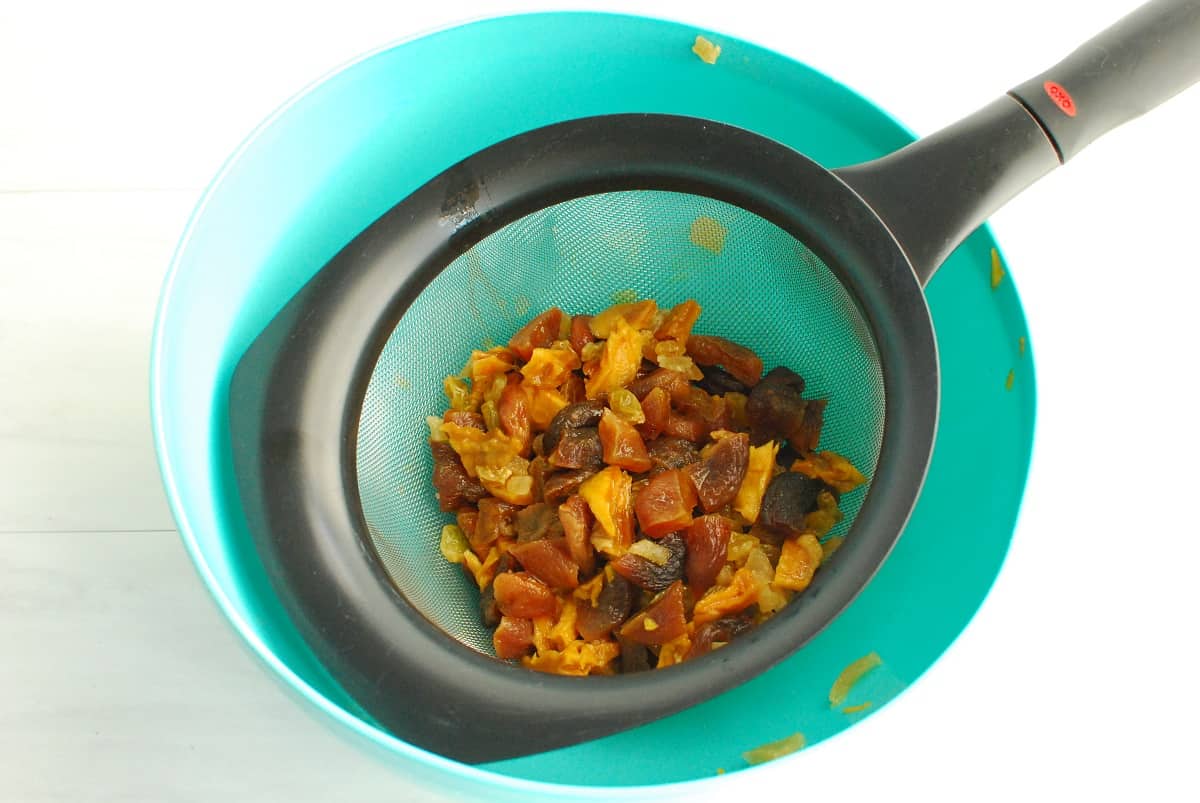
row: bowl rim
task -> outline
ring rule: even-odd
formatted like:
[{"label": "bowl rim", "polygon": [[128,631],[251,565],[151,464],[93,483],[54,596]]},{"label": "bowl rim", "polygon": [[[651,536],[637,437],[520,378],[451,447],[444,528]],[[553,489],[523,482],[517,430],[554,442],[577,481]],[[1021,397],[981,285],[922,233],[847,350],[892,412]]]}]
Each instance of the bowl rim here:
[{"label": "bowl rim", "polygon": [[[331,80],[376,57],[410,43],[454,31],[508,21],[531,23],[547,19],[585,18],[612,23],[631,20],[656,25],[689,27],[698,33],[711,33],[705,26],[654,14],[572,10],[480,15],[428,28],[378,45],[330,69],[301,87],[256,125],[222,163],[199,196],[172,253],[157,301],[152,333],[149,364],[151,424],[155,450],[168,504],[192,563],[222,613],[257,658],[292,692],[347,728],[339,733],[361,737],[355,744],[370,746],[384,760],[397,753],[431,770],[504,792],[599,800],[668,799],[715,789],[750,770],[756,775],[779,770],[786,762],[776,761],[717,776],[630,786],[593,786],[533,780],[458,762],[401,740],[349,713],[295,673],[258,635],[221,586],[204,555],[183,504],[166,430],[163,380],[165,332],[172,313],[173,290],[192,237],[209,204],[248,150],[289,111]],[[769,55],[793,69],[803,69],[841,92],[845,101],[891,125],[910,142],[917,139],[914,132],[860,92],[788,54],[734,36],[711,31],[726,41]],[[1026,356],[1033,412],[1036,408],[1032,348]],[[809,753],[839,739],[852,725],[802,752]],[[971,611],[966,624],[945,646],[949,650],[979,611]],[[986,223],[980,226],[1003,259],[1003,253]],[[939,659],[935,658],[897,696],[902,695]],[[1025,462],[1020,488],[1026,485],[1032,453]],[[1026,321],[1018,296],[1016,308],[1022,324]],[[1018,522],[1023,491],[1015,509]]]}]

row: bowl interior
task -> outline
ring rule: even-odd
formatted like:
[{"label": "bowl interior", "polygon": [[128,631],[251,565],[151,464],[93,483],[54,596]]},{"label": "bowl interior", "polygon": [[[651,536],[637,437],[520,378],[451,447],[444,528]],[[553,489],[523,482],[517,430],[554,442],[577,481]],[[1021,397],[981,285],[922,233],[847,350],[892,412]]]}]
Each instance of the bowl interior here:
[{"label": "bowl interior", "polygon": [[[570,796],[570,786],[651,785],[695,781],[746,767],[741,751],[801,731],[811,745],[838,733],[885,704],[931,665],[970,620],[1000,568],[1014,526],[1027,471],[1033,432],[1034,377],[1023,313],[1011,280],[990,288],[992,234],[983,228],[958,249],[927,289],[943,364],[942,409],[933,462],[913,518],[887,564],[850,608],[802,651],[756,680],[680,714],[621,734],[545,754],[472,768],[429,754],[377,729],[316,663],[272,596],[241,519],[229,452],[226,402],[232,369],[249,343],[293,293],[348,241],[407,193],[474,151],[523,131],[574,117],[621,112],[656,112],[708,117],[774,138],[833,168],[889,152],[913,139],[900,125],[856,94],[796,62],[744,42],[672,23],[625,16],[571,13],[506,17],[442,31],[374,53],[316,83],[268,119],[227,162],[192,217],[163,290],[153,347],[152,396],[155,437],[167,492],[185,543],[228,619],[287,687],[407,772],[441,788],[492,799]],[[872,650],[885,662],[856,686],[848,704],[873,703],[865,712],[845,713],[828,705],[828,688],[846,664]],[[702,63],[689,49],[698,32],[723,46],[716,65]],[[611,788],[609,798],[639,795],[639,790]],[[618,761],[623,768],[619,781],[608,770]]]}]

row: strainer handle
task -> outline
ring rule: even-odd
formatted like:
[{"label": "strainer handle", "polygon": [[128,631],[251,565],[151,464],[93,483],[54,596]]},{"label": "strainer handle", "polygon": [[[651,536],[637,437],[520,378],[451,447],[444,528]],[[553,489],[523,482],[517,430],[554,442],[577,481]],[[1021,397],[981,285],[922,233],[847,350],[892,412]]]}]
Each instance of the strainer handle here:
[{"label": "strainer handle", "polygon": [[924,285],[946,258],[976,228],[1006,202],[1106,132],[1145,113],[1200,80],[1200,0],[1152,0],[1091,39],[1058,64],[966,118],[881,159],[833,171],[875,210],[905,251]]}]

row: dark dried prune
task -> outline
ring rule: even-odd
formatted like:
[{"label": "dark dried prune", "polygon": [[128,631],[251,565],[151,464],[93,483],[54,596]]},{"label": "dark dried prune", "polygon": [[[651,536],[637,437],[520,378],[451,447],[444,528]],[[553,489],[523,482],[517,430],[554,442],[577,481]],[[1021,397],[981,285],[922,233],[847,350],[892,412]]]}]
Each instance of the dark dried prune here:
[{"label": "dark dried prune", "polygon": [[823,482],[796,472],[788,471],[775,476],[768,485],[761,504],[757,525],[785,538],[798,535],[805,531],[805,516],[816,508],[818,495],[825,487]]},{"label": "dark dried prune", "polygon": [[618,636],[616,640],[620,649],[620,669],[623,674],[650,670],[654,667],[651,662],[651,655],[647,646]]},{"label": "dark dried prune", "polygon": [[753,623],[751,619],[743,616],[737,617],[728,617],[705,623],[696,628],[689,651],[686,658],[691,659],[710,652],[715,642],[726,643],[752,629]]},{"label": "dark dried prune", "polygon": [[474,532],[474,537],[468,539],[472,546],[477,551],[488,546],[500,537],[512,537],[515,533],[515,517],[518,507],[492,497],[485,497],[478,502],[479,514]]},{"label": "dark dried prune", "polygon": [[748,390],[747,386],[731,374],[720,367],[715,365],[700,367],[704,378],[694,383],[701,389],[714,396],[722,396],[726,393],[733,392],[745,394]]},{"label": "dark dried prune", "polygon": [[494,627],[499,623],[501,616],[500,612],[495,600],[495,595],[493,586],[489,583],[480,593],[480,600],[479,607],[483,624],[488,627]]},{"label": "dark dried prune", "polygon": [[581,636],[586,640],[597,640],[606,638],[614,628],[624,622],[632,611],[636,596],[634,587],[620,575],[615,575],[611,582],[605,582],[594,606],[588,601],[581,602],[578,608],[576,626]]},{"label": "dark dried prune", "polygon": [[793,444],[798,451],[805,452],[814,451],[818,445],[824,420],[824,413],[828,402],[827,398],[808,400],[801,426],[791,434],[789,442]]},{"label": "dark dried prune", "polygon": [[475,503],[487,495],[486,491],[477,479],[469,476],[458,455],[447,442],[431,442],[430,446],[433,458],[433,484],[437,492],[441,510],[451,512],[469,504]]},{"label": "dark dried prune", "polygon": [[558,468],[599,470],[603,465],[603,448],[597,427],[582,427],[565,430],[548,457],[548,462]]},{"label": "dark dried prune", "polygon": [[716,512],[734,499],[745,477],[749,461],[749,437],[744,433],[738,433],[721,438],[714,444],[706,457],[688,467],[687,472],[696,489],[699,502],[706,513]]},{"label": "dark dried prune", "polygon": [[659,565],[638,555],[627,553],[611,561],[614,570],[632,583],[650,592],[658,592],[664,590],[673,582],[682,577],[686,553],[686,542],[682,534],[675,532],[665,536],[656,543],[669,549],[669,557],[663,565]]},{"label": "dark dried prune", "polygon": [[656,471],[682,468],[700,459],[700,453],[695,444],[686,440],[669,436],[665,436],[654,439],[647,444],[647,450]]},{"label": "dark dried prune", "polygon": [[595,470],[590,468],[550,473],[545,479],[543,486],[543,494],[547,504],[561,504],[577,491],[580,485],[587,479],[594,474]]},{"label": "dark dried prune", "polygon": [[534,541],[562,534],[556,508],[545,503],[535,503],[519,510],[516,514],[515,521],[516,532],[518,541],[522,543]]},{"label": "dark dried prune", "polygon": [[554,452],[560,440],[567,431],[583,427],[595,427],[599,422],[605,408],[601,402],[596,400],[590,400],[570,404],[559,411],[551,420],[543,437],[543,450],[548,456]]},{"label": "dark dried prune", "polygon": [[805,386],[804,379],[786,367],[778,367],[771,370],[748,395],[746,410],[751,429],[751,441],[753,445],[760,445],[770,440],[792,439],[793,434],[803,434],[805,411],[808,402],[802,396]]}]

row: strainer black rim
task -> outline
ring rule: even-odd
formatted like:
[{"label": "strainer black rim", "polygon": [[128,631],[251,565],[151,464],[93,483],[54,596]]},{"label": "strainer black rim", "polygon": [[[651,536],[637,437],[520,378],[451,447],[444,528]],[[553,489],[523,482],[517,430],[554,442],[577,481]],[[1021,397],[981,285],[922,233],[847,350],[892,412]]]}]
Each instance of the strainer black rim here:
[{"label": "strainer black rim", "polygon": [[[656,719],[718,694],[774,665],[815,636],[847,606],[874,575],[901,533],[922,485],[936,426],[939,384],[935,338],[920,282],[890,231],[853,190],[824,168],[780,144],[750,132],[710,121],[669,115],[631,114],[578,119],[531,131],[483,150],[440,174],[389,211],[340,252],[281,311],[239,362],[230,391],[230,420],[235,468],[247,524],[274,590],[317,658],[378,724],[416,745],[467,762],[498,760],[581,742]],[[489,234],[542,207],[596,193],[636,189],[687,192],[735,204],[787,230],[826,263],[855,297],[878,345],[886,397],[883,441],[874,481],[843,548],[793,604],[728,648],[666,670],[615,677],[568,678],[537,673],[480,654],[439,629],[403,598],[375,553],[358,498],[355,455],[358,421],[367,384],[385,342],[403,313],[439,271]]]}]

